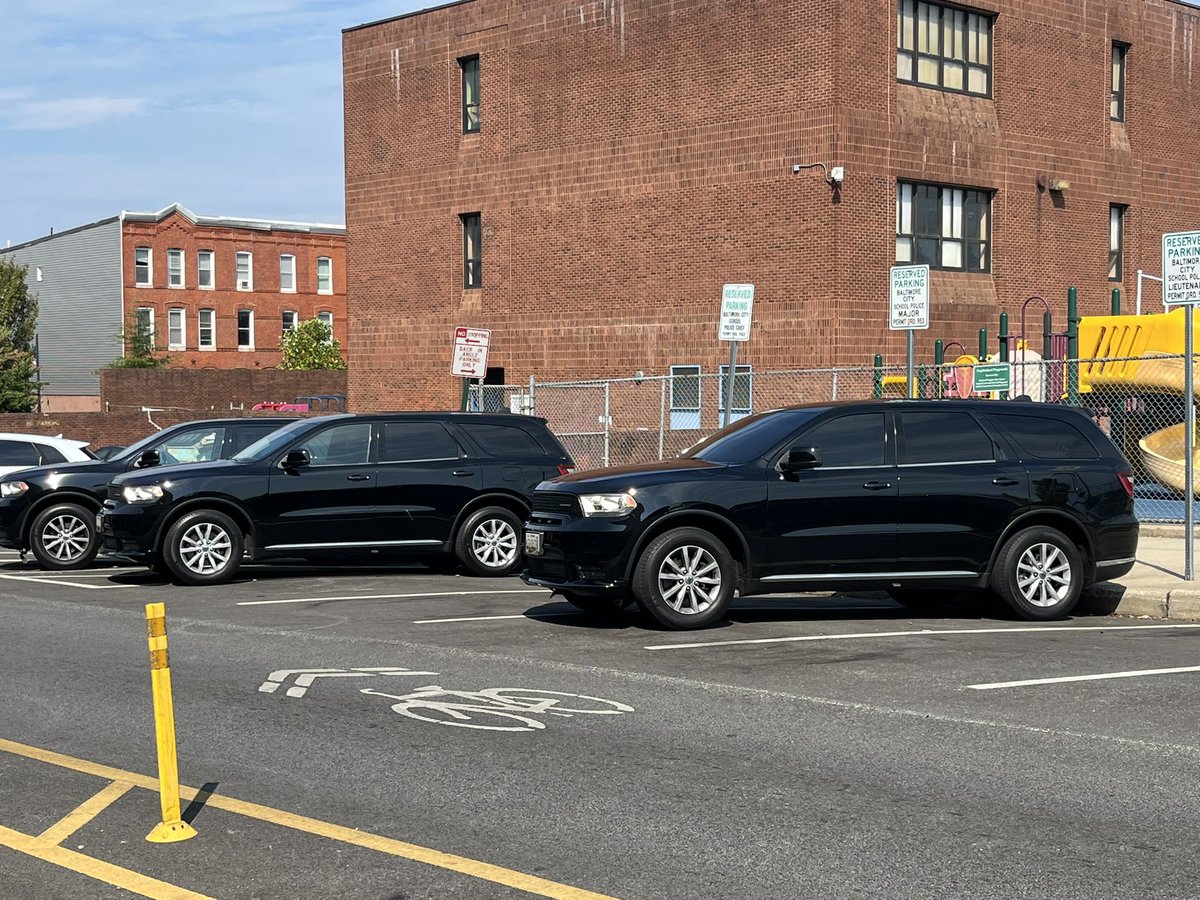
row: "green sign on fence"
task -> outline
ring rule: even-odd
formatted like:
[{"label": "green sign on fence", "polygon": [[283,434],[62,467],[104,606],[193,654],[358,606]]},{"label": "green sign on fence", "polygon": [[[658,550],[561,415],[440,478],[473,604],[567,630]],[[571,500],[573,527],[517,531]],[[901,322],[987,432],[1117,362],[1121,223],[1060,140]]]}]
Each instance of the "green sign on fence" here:
[{"label": "green sign on fence", "polygon": [[1007,364],[991,364],[973,366],[973,379],[972,390],[980,392],[1007,391],[1011,389],[1011,367]]}]

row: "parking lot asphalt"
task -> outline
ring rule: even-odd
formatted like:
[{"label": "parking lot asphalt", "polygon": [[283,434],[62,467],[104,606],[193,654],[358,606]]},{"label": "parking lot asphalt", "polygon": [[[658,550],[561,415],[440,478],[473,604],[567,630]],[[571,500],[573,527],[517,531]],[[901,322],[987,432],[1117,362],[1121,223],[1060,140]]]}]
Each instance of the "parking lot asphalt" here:
[{"label": "parking lot asphalt", "polygon": [[[697,632],[664,632],[637,611],[597,620],[516,579],[476,579],[402,566],[249,566],[240,580],[218,588],[181,588],[142,570],[104,564],[76,573],[45,574],[0,556],[0,680],[0,894],[23,897],[112,896],[311,897],[912,897],[1180,897],[1196,895],[1190,834],[1200,822],[1200,809],[1186,789],[1200,754],[1192,713],[1200,694],[1199,622],[1114,615],[1091,608],[1061,623],[1027,623],[986,608],[957,607],[918,617],[878,595],[740,598],[724,626]],[[158,819],[144,606],[166,603],[184,805],[199,836],[180,845],[149,845],[143,838]]]}]

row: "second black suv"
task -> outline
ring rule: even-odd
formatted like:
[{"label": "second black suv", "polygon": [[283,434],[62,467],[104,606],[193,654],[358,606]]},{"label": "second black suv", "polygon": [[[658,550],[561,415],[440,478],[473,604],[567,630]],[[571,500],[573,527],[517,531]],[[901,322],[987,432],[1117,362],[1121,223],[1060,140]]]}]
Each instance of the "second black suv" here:
[{"label": "second black suv", "polygon": [[1086,584],[1121,576],[1133,567],[1139,528],[1133,509],[1133,484],[1128,462],[1090,417],[1074,408],[1025,402],[943,401],[869,401],[776,410],[748,417],[708,437],[673,461],[575,474],[539,485],[526,529],[527,583],[550,587],[584,610],[604,610],[634,600],[665,627],[702,628],[722,618],[734,596],[801,590],[885,590],[904,605],[927,605],[962,589],[992,589],[1024,617],[1043,620],[1069,614]]},{"label": "second black suv", "polygon": [[195,421],[176,425],[154,433],[107,458],[49,465],[20,470],[0,479],[0,547],[31,551],[43,569],[70,570],[87,566],[97,554],[100,544],[96,528],[96,517],[107,494],[108,484],[116,475],[133,470],[229,458],[266,434],[296,419],[289,417],[265,417]]},{"label": "second black suv", "polygon": [[112,481],[100,520],[105,547],[116,555],[166,569],[178,582],[195,585],[221,583],[232,577],[244,559],[309,558],[397,552],[442,558],[451,553],[474,575],[507,575],[521,566],[520,533],[534,487],[543,480],[573,471],[571,459],[541,419],[524,415],[431,412],[325,416],[299,421],[264,438],[227,461],[203,466],[176,467],[167,472],[130,473]]}]

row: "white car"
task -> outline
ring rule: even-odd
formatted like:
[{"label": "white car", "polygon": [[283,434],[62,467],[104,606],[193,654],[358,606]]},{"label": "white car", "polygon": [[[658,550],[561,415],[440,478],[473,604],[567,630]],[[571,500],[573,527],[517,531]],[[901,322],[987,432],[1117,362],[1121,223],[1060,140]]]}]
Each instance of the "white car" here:
[{"label": "white car", "polygon": [[95,459],[94,455],[86,449],[88,442],[34,434],[0,433],[0,476],[26,468],[59,463]]}]

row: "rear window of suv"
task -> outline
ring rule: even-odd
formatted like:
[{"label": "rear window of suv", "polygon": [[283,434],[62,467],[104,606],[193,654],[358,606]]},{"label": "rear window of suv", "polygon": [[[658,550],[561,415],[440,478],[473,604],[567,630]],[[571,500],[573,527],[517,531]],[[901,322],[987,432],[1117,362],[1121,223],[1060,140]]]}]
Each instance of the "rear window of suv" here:
[{"label": "rear window of suv", "polygon": [[548,455],[548,450],[539,443],[531,433],[520,427],[500,424],[468,423],[462,425],[477,443],[491,455],[502,457],[542,457]]},{"label": "rear window of suv", "polygon": [[1041,459],[1096,459],[1101,455],[1086,435],[1072,423],[1050,416],[1036,416],[1005,414],[989,416],[994,427],[1009,438],[1023,455]]}]

